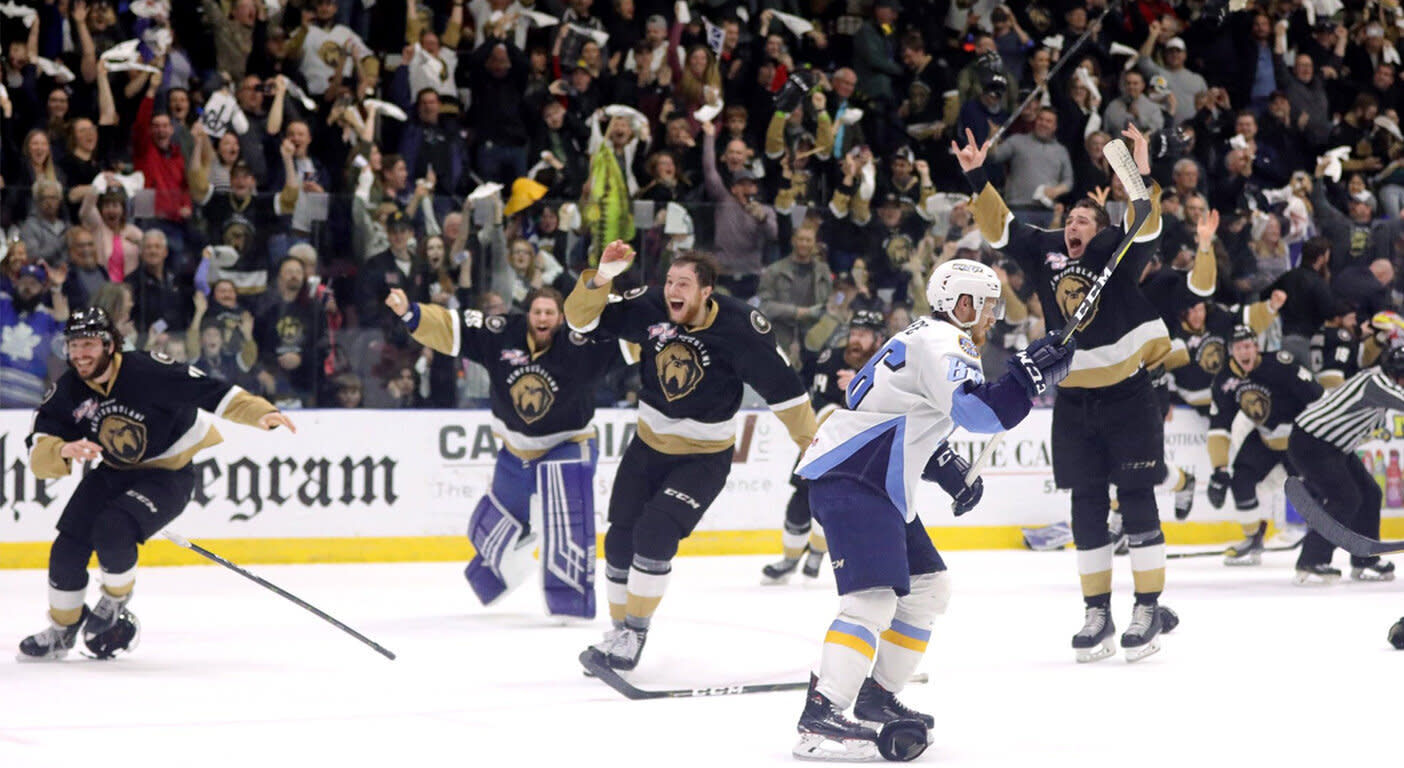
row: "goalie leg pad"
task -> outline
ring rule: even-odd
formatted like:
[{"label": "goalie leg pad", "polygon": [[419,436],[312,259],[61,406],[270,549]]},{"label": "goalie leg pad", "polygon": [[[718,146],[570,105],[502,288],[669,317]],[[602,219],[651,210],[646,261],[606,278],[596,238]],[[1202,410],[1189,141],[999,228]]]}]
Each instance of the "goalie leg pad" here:
[{"label": "goalie leg pad", "polygon": [[524,534],[525,525],[501,506],[494,494],[490,492],[480,500],[469,522],[468,537],[478,552],[465,570],[465,577],[484,606],[490,605],[519,585],[527,578],[533,568],[532,555],[536,537]]},{"label": "goalie leg pad", "polygon": [[571,460],[543,461],[537,465],[537,501],[541,509],[542,552],[541,561],[545,602],[548,614],[592,618],[596,615],[596,601],[594,588],[596,540],[593,486],[595,466],[593,441],[587,444],[570,444],[564,447],[577,456]]}]

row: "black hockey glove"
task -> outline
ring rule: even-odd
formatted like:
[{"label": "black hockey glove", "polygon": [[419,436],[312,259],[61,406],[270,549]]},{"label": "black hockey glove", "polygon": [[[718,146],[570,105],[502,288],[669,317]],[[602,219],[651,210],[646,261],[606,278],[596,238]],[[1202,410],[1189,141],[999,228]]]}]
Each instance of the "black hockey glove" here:
[{"label": "black hockey glove", "polygon": [[775,107],[776,111],[787,113],[793,112],[800,104],[804,96],[809,89],[807,83],[796,73],[790,75],[785,84],[775,97]]},{"label": "black hockey glove", "polygon": [[1210,479],[1206,492],[1207,497],[1211,505],[1216,509],[1220,509],[1224,505],[1231,480],[1231,474],[1225,469],[1220,468],[1215,470]]},{"label": "black hockey glove", "polygon": [[976,478],[973,484],[967,485],[965,479],[971,464],[951,449],[949,442],[943,442],[928,461],[921,475],[923,480],[936,483],[951,496],[954,502],[953,511],[956,516],[962,515],[975,507],[983,496],[983,478]]},{"label": "black hockey glove", "polygon": [[1055,330],[1009,358],[1008,365],[1011,372],[1024,388],[1030,398],[1045,393],[1068,375],[1076,345],[1076,338],[1071,338],[1066,345],[1061,344],[1061,332]]}]

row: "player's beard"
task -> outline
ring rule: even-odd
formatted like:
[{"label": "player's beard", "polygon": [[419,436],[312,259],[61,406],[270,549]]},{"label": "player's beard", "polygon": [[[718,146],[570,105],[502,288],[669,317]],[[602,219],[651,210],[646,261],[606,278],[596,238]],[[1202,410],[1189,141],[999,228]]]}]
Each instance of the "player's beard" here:
[{"label": "player's beard", "polygon": [[866,347],[862,345],[854,344],[850,344],[845,348],[844,357],[844,362],[851,369],[856,370],[863,367],[872,357],[876,351],[876,347]]},{"label": "player's beard", "polygon": [[[95,364],[93,370],[88,375],[78,374],[86,381],[92,381],[98,379],[106,373],[112,362],[113,358],[113,354],[108,352],[104,352]],[[77,371],[75,366],[75,373]]]}]

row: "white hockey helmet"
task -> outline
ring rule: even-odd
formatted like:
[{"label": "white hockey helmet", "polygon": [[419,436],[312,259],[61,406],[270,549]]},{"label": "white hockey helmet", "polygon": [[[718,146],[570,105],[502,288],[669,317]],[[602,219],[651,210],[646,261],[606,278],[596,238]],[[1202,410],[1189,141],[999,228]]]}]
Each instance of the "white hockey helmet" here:
[{"label": "white hockey helmet", "polygon": [[963,328],[974,326],[975,321],[964,323],[957,320],[952,314],[960,297],[964,295],[970,295],[977,320],[982,315],[987,301],[993,301],[996,320],[1004,317],[1004,304],[1001,298],[1001,283],[993,268],[976,261],[967,259],[954,259],[939,265],[933,272],[927,285],[927,299],[934,313]]}]

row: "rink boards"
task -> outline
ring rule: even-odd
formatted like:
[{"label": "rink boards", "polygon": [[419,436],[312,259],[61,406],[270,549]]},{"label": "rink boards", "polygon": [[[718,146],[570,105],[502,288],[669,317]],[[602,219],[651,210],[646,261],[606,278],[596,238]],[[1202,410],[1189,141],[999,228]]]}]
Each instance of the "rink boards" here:
[{"label": "rink boards", "polygon": [[[471,553],[464,531],[470,511],[488,485],[500,443],[493,437],[488,411],[323,411],[294,412],[298,433],[265,432],[221,422],[225,443],[200,454],[195,499],[171,528],[232,558],[249,562],[328,562],[466,559]],[[1051,410],[1040,409],[1009,433],[986,471],[985,497],[977,510],[958,519],[949,514],[949,501],[934,485],[922,484],[916,506],[941,549],[1022,547],[1020,528],[1066,520],[1068,496],[1052,487],[1049,441]],[[779,551],[779,527],[792,489],[788,480],[797,449],[770,411],[744,411],[736,417],[737,448],[727,488],[683,547],[682,554],[746,554]],[[40,482],[29,471],[24,439],[30,428],[30,411],[0,411],[0,567],[44,567],[54,523],[77,482],[76,476]],[[1173,522],[1169,495],[1159,500],[1170,544],[1218,543],[1236,539],[1240,533],[1231,504],[1214,511],[1202,495],[1209,476],[1205,420],[1189,409],[1177,409],[1166,427],[1166,461],[1172,466],[1192,466],[1199,478],[1198,498],[1189,522]],[[596,505],[602,516],[623,449],[634,434],[635,410],[613,409],[597,413],[600,459],[596,482]],[[1389,437],[1366,446],[1386,467],[1379,478],[1386,491],[1386,516],[1404,515],[1398,448],[1404,437],[1404,417],[1396,417]],[[197,562],[196,558],[166,542],[153,542],[142,558],[146,564]],[[960,432],[953,438],[957,450],[972,459],[982,449],[985,439]],[[1386,520],[1385,536],[1404,534],[1404,520]]]}]

